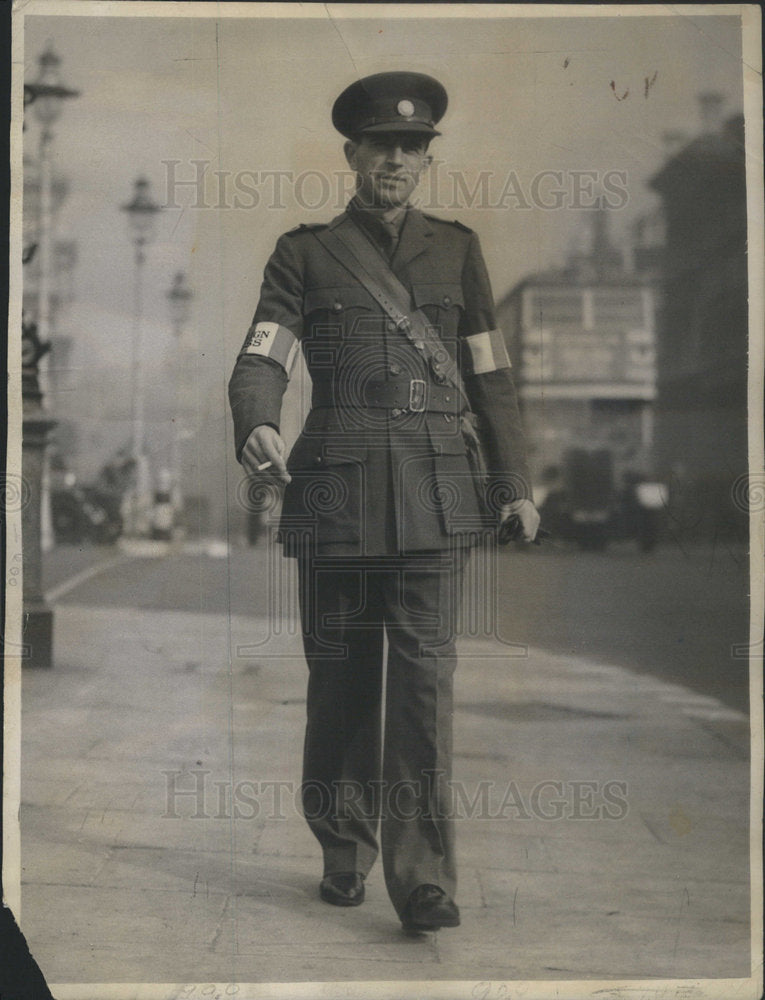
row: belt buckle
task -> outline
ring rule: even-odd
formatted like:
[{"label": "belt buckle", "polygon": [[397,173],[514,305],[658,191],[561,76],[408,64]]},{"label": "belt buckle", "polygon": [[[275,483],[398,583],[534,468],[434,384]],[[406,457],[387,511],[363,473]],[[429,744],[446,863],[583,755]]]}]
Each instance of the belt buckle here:
[{"label": "belt buckle", "polygon": [[426,384],[424,380],[420,379],[411,379],[409,386],[409,397],[408,410],[412,413],[420,413],[425,411]]}]

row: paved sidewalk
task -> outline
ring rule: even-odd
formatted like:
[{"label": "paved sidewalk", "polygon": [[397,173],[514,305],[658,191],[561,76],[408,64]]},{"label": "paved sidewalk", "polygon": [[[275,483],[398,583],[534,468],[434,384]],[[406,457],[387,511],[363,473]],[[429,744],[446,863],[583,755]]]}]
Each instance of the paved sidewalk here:
[{"label": "paved sidewalk", "polygon": [[[487,641],[465,640],[456,678],[455,780],[458,784],[461,928],[405,937],[386,895],[379,863],[370,875],[365,906],[349,910],[328,907],[317,898],[320,852],[293,803],[300,770],[306,672],[293,620],[269,637],[267,622],[239,617],[65,605],[56,607],[57,668],[23,675],[22,930],[54,994],[61,998],[102,997],[98,989],[72,989],[70,983],[247,983],[373,981],[425,982],[417,996],[440,997],[439,981],[595,980],[749,978],[750,961],[748,725],[742,715],[685,689],[617,668],[538,650],[517,657]],[[758,986],[738,983],[720,996],[759,996]],[[480,996],[478,986],[464,990],[443,995]],[[395,985],[379,996],[408,996]],[[156,996],[191,996],[166,990]]]}]

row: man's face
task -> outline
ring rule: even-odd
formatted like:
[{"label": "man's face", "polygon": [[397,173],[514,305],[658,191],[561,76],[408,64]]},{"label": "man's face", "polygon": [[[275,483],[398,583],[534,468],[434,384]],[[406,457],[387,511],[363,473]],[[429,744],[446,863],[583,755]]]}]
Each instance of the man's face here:
[{"label": "man's face", "polygon": [[427,139],[421,135],[402,133],[379,133],[366,135],[359,142],[347,141],[344,148],[349,165],[356,172],[358,179],[357,195],[364,205],[381,208],[404,207],[418,183],[422,171],[430,165],[432,157],[427,154]]}]

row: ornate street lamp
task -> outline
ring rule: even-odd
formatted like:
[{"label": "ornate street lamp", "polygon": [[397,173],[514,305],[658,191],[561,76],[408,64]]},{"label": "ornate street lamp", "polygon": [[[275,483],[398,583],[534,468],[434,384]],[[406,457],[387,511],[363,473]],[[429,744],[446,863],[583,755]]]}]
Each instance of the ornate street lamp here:
[{"label": "ornate street lamp", "polygon": [[[187,406],[188,372],[188,352],[183,349],[183,335],[190,317],[193,292],[187,283],[185,273],[179,271],[174,277],[172,286],[166,294],[168,300],[171,324],[177,341],[178,359],[175,369],[175,424],[172,437],[172,506],[176,518],[183,509],[182,464],[182,442],[191,436],[189,429],[186,425],[189,415]],[[179,528],[176,520],[175,529]]]},{"label": "ornate street lamp", "polygon": [[59,118],[61,109],[60,100],[79,96],[80,92],[66,87],[61,84],[59,69],[61,61],[49,41],[47,47],[38,60],[40,70],[37,80],[24,84],[24,107],[36,103],[34,111],[37,118],[44,126],[49,127]]},{"label": "ornate street lamp", "polygon": [[79,97],[79,92],[62,85],[60,78],[60,59],[49,43],[39,59],[39,74],[36,80],[24,86],[25,107],[31,105],[33,114],[40,125],[39,179],[40,191],[38,241],[39,239],[38,258],[39,269],[37,329],[40,341],[47,342],[51,324],[51,291],[52,201],[53,190],[52,157],[53,127],[60,117],[64,100]]},{"label": "ornate street lamp", "polygon": [[38,378],[38,364],[50,349],[52,210],[53,188],[51,154],[53,134],[52,127],[59,118],[64,100],[78,96],[78,92],[62,86],[59,74],[60,59],[49,45],[39,59],[39,77],[24,86],[24,107],[31,106],[41,127],[39,161],[39,219],[36,242],[24,250],[24,263],[29,263],[37,253],[39,265],[37,321],[22,321],[22,383],[23,429],[22,459],[24,479],[29,489],[29,501],[22,509],[23,557],[23,637],[28,656],[25,662],[30,665],[48,667],[52,666],[53,612],[45,600],[42,588],[42,554],[45,540],[50,538],[50,531],[43,539],[43,526],[50,523],[49,498],[46,488],[45,452],[49,433],[55,422],[45,414]]},{"label": "ornate street lamp", "polygon": [[120,208],[128,214],[131,238],[135,249],[135,275],[134,294],[131,385],[132,391],[132,427],[131,452],[135,467],[135,483],[126,533],[135,536],[145,536],[150,532],[152,498],[150,476],[145,448],[145,390],[142,360],[142,322],[143,292],[142,283],[143,267],[146,258],[145,249],[154,240],[156,217],[162,208],[151,199],[149,180],[140,176],[135,182],[133,199]]}]

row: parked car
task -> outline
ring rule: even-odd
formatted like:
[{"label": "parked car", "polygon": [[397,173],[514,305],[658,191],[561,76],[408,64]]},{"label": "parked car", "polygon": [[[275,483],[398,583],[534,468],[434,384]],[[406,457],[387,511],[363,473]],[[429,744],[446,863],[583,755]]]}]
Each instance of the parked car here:
[{"label": "parked car", "polygon": [[92,486],[81,486],[72,484],[51,490],[51,516],[54,535],[56,542],[67,544],[79,544],[86,541],[98,544],[113,544],[120,536],[124,527],[120,511],[121,496]]},{"label": "parked car", "polygon": [[604,449],[591,451],[581,448],[571,449],[564,454],[562,470],[548,470],[547,477],[558,481],[549,490],[539,510],[543,525],[554,537],[575,541],[584,549],[604,549],[609,540],[609,527],[614,514],[615,504],[611,453]]},{"label": "parked car", "polygon": [[543,526],[555,537],[575,542],[584,549],[604,550],[611,541],[635,539],[642,551],[650,551],[658,542],[667,504],[667,490],[663,484],[649,481],[638,472],[625,475],[623,488],[619,491],[615,488],[612,454],[606,449],[594,449],[572,448],[564,454],[562,469],[548,469],[546,477],[550,485],[540,508]]}]

